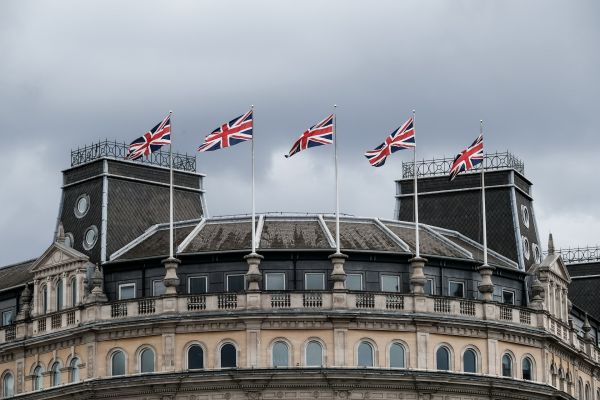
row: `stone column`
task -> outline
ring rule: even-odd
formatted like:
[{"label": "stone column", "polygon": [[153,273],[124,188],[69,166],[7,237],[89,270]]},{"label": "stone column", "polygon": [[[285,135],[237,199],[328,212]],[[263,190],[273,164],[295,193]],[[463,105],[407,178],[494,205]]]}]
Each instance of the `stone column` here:
[{"label": "stone column", "polygon": [[259,266],[261,261],[264,257],[256,253],[251,253],[243,257],[248,264],[248,271],[246,274],[246,279],[248,284],[246,298],[246,305],[247,309],[260,309],[261,305],[260,284],[262,280],[262,274],[260,271]]},{"label": "stone column", "polygon": [[329,256],[333,266],[331,277],[334,285],[333,288],[333,308],[346,308],[347,304],[347,291],[345,282],[347,276],[343,267],[348,256],[337,252]]},{"label": "stone column", "polygon": [[163,279],[165,290],[165,295],[177,295],[177,287],[180,282],[180,280],[177,275],[177,269],[181,261],[175,258],[170,257],[162,261],[166,271],[165,277]]},{"label": "stone column", "polygon": [[484,264],[477,268],[482,278],[481,284],[479,286],[479,291],[483,296],[483,300],[488,302],[493,300],[494,286],[491,277],[495,268],[486,264]]},{"label": "stone column", "polygon": [[39,280],[35,279],[37,280],[34,280],[33,293],[33,299],[32,301],[33,305],[31,313],[31,316],[34,317],[40,314],[41,310],[39,305],[40,301],[40,295],[39,291],[40,289]]}]

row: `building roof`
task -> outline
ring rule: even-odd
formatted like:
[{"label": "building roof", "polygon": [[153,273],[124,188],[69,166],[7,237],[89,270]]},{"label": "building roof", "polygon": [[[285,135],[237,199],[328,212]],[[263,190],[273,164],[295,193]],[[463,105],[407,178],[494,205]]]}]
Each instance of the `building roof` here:
[{"label": "building roof", "polygon": [[588,262],[590,263],[572,264],[568,264],[567,268],[572,280],[569,286],[569,297],[573,304],[582,309],[596,319],[600,321],[600,303],[598,300],[598,288],[600,288],[600,262]]},{"label": "building roof", "polygon": [[[290,250],[302,251],[313,250],[335,250],[335,218],[330,215],[285,215],[261,214],[256,217],[256,249],[265,251]],[[246,216],[206,218],[178,223],[174,226],[177,255],[210,253],[228,251],[248,251],[251,246],[251,218]],[[340,241],[342,251],[364,251],[373,252],[415,254],[415,224],[410,222],[343,216],[340,219]],[[420,247],[422,256],[462,259],[481,262],[483,253],[481,245],[457,232],[424,225],[420,225]],[[159,224],[150,228],[142,235],[110,256],[110,261],[121,261],[153,257],[165,257],[168,247],[168,224]],[[490,250],[489,255],[489,264],[499,267],[517,269],[517,263]]]},{"label": "building roof", "polygon": [[22,286],[33,280],[33,274],[30,270],[31,265],[37,260],[35,258],[30,260],[24,261],[19,263],[0,267],[0,291],[16,287]]}]

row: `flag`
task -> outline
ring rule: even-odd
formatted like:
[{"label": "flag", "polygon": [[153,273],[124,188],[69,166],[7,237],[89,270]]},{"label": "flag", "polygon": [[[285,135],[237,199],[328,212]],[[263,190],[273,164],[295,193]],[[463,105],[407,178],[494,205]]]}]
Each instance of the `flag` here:
[{"label": "flag", "polygon": [[199,146],[198,152],[212,151],[229,147],[242,142],[252,140],[253,136],[253,113],[251,109],[245,114],[233,119],[217,128],[205,137],[204,143]]},{"label": "flag", "polygon": [[159,149],[164,145],[171,143],[171,128],[170,121],[171,113],[169,113],[165,119],[141,137],[136,139],[129,145],[128,152],[125,158],[135,160],[143,156],[148,156]]},{"label": "flag", "polygon": [[483,136],[481,133],[476,140],[466,149],[457,155],[452,164],[449,171],[450,177],[450,181],[452,181],[458,173],[470,170],[470,169],[483,162]]},{"label": "flag", "polygon": [[289,154],[284,156],[288,158],[301,151],[311,147],[314,147],[333,143],[333,114],[331,114],[322,121],[306,130],[293,145],[289,152]]},{"label": "flag", "polygon": [[385,140],[386,141],[373,150],[367,151],[364,155],[372,166],[377,167],[383,166],[388,156],[396,151],[415,147],[415,134],[413,122],[413,117],[411,117],[404,124],[389,135]]}]

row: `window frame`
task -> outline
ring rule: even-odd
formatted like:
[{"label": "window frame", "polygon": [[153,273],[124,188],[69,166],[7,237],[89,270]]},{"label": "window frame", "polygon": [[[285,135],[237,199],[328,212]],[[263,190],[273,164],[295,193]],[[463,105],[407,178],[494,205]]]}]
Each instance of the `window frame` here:
[{"label": "window frame", "polygon": [[[321,291],[326,290],[326,282],[325,273],[321,272],[305,272],[304,275],[304,290],[309,291]],[[321,278],[322,288],[318,289],[312,289],[307,287],[307,279],[309,275],[321,275]]]},{"label": "window frame", "polygon": [[[465,348],[462,354],[462,372],[465,373],[475,374],[479,372],[479,352],[474,348],[470,346],[466,348]],[[474,356],[474,371],[466,371],[465,356],[467,352],[471,352]]]},{"label": "window frame", "polygon": [[[500,373],[501,377],[513,378],[514,376],[514,357],[508,352],[504,352],[500,360]],[[510,363],[510,368],[509,375],[505,375],[504,372],[504,359],[506,356]]]},{"label": "window frame", "polygon": [[[452,364],[453,364],[452,359],[452,351],[448,345],[446,344],[440,344],[435,350],[435,369],[438,371],[453,371]],[[438,362],[439,362],[438,352],[443,349],[446,351],[448,357],[447,361],[448,365],[448,369],[441,369],[440,370]]]},{"label": "window frame", "polygon": [[[392,369],[405,369],[407,368],[408,360],[408,352],[407,348],[408,348],[406,344],[397,340],[393,340],[390,344],[387,351],[388,361],[388,367]],[[392,349],[394,346],[398,346],[403,349],[402,350],[403,355],[402,362],[403,366],[400,367],[396,366],[392,366]]]},{"label": "window frame", "polygon": [[[154,349],[152,347],[148,346],[143,346],[138,352],[138,372],[141,374],[155,373],[156,371],[156,353]],[[143,354],[149,350],[152,354],[152,371],[143,371],[143,358],[142,360]]]},{"label": "window frame", "polygon": [[[347,274],[346,283],[346,289],[354,291],[364,291],[364,281],[363,274],[361,273],[349,273]],[[348,279],[349,276],[358,276],[360,279],[360,289],[351,289],[347,287]]]},{"label": "window frame", "polygon": [[[323,343],[315,338],[311,338],[305,342],[304,346],[304,366],[310,368],[320,368],[326,365],[325,358],[325,347]],[[320,365],[312,365],[314,364],[309,365],[308,360],[308,348],[311,343],[314,343],[318,345],[320,349]]]},{"label": "window frame", "polygon": [[[135,282],[131,282],[129,283],[122,283],[118,284],[118,300],[128,300],[137,298],[137,291],[136,284]],[[134,297],[130,298],[125,298],[127,299],[122,298],[122,288],[126,287],[130,287],[133,286]]]},{"label": "window frame", "polygon": [[[290,351],[291,346],[288,342],[280,338],[275,340],[274,340],[271,346],[271,367],[276,368],[285,368],[290,367],[291,362]],[[287,361],[286,365],[275,365],[275,346],[279,344],[281,344],[285,345],[286,349],[286,355]]]},{"label": "window frame", "polygon": [[[503,288],[502,291],[502,304],[513,305],[515,305],[516,295],[516,291]],[[509,303],[505,302],[504,295],[504,293],[511,293],[512,295],[512,303]]]},{"label": "window frame", "polygon": [[[80,380],[80,361],[79,357],[75,356],[70,360],[69,365],[69,383],[78,383]],[[77,375],[75,380],[75,371],[77,371]]]},{"label": "window frame", "polygon": [[[380,274],[380,288],[381,292],[390,293],[400,293],[401,291],[401,282],[400,275],[382,274]],[[383,284],[384,280],[385,277],[391,278],[395,278],[397,283],[396,288],[397,286],[397,291],[388,291],[384,290]]]},{"label": "window frame", "polygon": [[[187,294],[194,295],[200,295],[208,293],[208,276],[206,275],[194,275],[192,276],[188,276],[187,279]],[[191,293],[191,280],[194,279],[200,279],[200,278],[204,279],[204,292],[202,293]]]},{"label": "window frame", "polygon": [[[235,274],[227,274],[226,277],[226,292],[231,293],[242,293],[246,291],[247,286],[247,282],[246,275],[242,273],[236,273],[238,274],[233,273]],[[229,286],[229,278],[232,277],[237,277],[239,276],[243,276],[244,281],[243,286],[243,288],[241,292],[234,291],[230,291]]]},{"label": "window frame", "polygon": [[[206,350],[204,346],[201,344],[197,342],[193,342],[186,347],[186,351],[185,355],[186,359],[186,370],[189,371],[200,371],[205,369]],[[193,347],[197,347],[201,350],[202,354],[202,358],[201,362],[202,364],[201,368],[190,368],[190,352]]]},{"label": "window frame", "polygon": [[[10,309],[6,309],[2,311],[2,326],[8,326],[13,324],[14,322],[14,311],[11,307]],[[5,315],[7,314],[11,315],[10,316],[8,323],[6,322]]]},{"label": "window frame", "polygon": [[[15,382],[14,375],[11,370],[8,370],[3,373],[2,378],[2,398],[9,398],[13,397],[15,393],[14,388],[15,390],[14,384]],[[9,376],[12,381],[9,390],[7,390],[7,380]]]},{"label": "window frame", "polygon": [[[236,344],[232,341],[227,341],[223,342],[218,348],[219,353],[219,368],[222,369],[235,369],[239,368],[238,362],[239,360],[238,348]],[[233,366],[223,366],[223,349],[228,345],[233,347],[235,356],[235,365]]]},{"label": "window frame", "polygon": [[61,369],[62,367],[61,363],[58,361],[54,361],[50,369],[51,375],[51,383],[50,387],[56,387],[61,385],[62,377]]},{"label": "window frame", "polygon": [[78,277],[74,276],[68,280],[68,286],[69,298],[71,305],[70,303],[71,308],[76,306],[78,302],[78,297],[77,278]]},{"label": "window frame", "polygon": [[[376,349],[374,345],[371,341],[363,339],[359,341],[358,345],[356,348],[356,367],[361,368],[375,368],[376,364]],[[370,357],[371,365],[362,365],[366,363],[361,363],[360,356],[360,350],[362,345],[366,345],[370,350]]]},{"label": "window frame", "polygon": [[[286,273],[284,272],[265,272],[264,290],[267,291],[284,291],[287,289],[286,280]],[[277,275],[282,275],[283,277],[283,281],[282,279],[283,284],[283,288],[281,289],[270,289],[268,284],[269,280],[269,276],[274,276]]]},{"label": "window frame", "polygon": [[[33,391],[39,391],[44,389],[44,378],[43,380],[44,368],[39,364],[34,367],[34,369],[32,373],[33,377],[32,382],[32,387]],[[39,370],[39,374],[35,372]]]},{"label": "window frame", "polygon": [[[464,281],[462,281],[448,280],[448,297],[459,298],[466,298],[466,294],[465,287],[466,286]],[[451,290],[450,288],[452,284],[457,284],[462,286],[462,296],[458,297],[453,295]]]},{"label": "window frame", "polygon": [[[126,376],[128,371],[127,366],[127,355],[125,351],[121,349],[115,349],[109,353],[110,377],[125,376]],[[115,374],[114,369],[114,357],[120,352],[123,356],[123,374],[117,375]]]},{"label": "window frame", "polygon": [[[426,295],[436,296],[435,295],[435,278],[426,278],[424,291]],[[427,294],[427,292],[426,288],[428,283],[431,283],[431,293],[429,294]]]},{"label": "window frame", "polygon": [[161,294],[156,294],[156,290],[155,283],[162,283],[165,291],[166,292],[166,286],[164,286],[164,280],[162,279],[153,279],[152,282],[152,296],[155,297],[162,296],[166,293]]}]

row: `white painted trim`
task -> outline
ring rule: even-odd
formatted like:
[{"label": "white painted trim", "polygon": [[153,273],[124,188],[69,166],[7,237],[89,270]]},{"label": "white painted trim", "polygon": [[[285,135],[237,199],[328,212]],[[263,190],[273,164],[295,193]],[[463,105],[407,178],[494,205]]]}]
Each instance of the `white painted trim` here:
[{"label": "white painted trim", "polygon": [[161,224],[155,224],[146,230],[143,234],[139,236],[135,239],[127,244],[123,247],[110,255],[110,261],[114,260],[128,251],[149,237],[156,232]]},{"label": "white painted trim", "polygon": [[180,253],[184,251],[192,240],[195,238],[205,225],[206,223],[206,219],[202,218],[199,222],[183,241],[179,245],[176,250],[176,253]]},{"label": "white painted trim", "polygon": [[373,221],[374,221],[376,226],[377,226],[393,241],[406,251],[411,253],[411,250],[407,243],[405,242],[399,237],[378,218],[374,218]]},{"label": "white painted trim", "polygon": [[264,224],[265,215],[261,214],[257,223],[255,234],[255,248],[258,249],[259,247],[261,237]]},{"label": "white painted trim", "polygon": [[448,245],[456,249],[460,252],[467,256],[469,258],[474,259],[473,255],[471,252],[447,238],[443,235],[439,233],[434,230],[429,226],[426,225],[422,227],[442,241]]},{"label": "white painted trim", "polygon": [[322,214],[318,214],[318,220],[321,227],[324,233],[331,248],[335,248],[336,244],[334,239],[325,222]]}]

